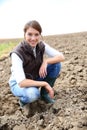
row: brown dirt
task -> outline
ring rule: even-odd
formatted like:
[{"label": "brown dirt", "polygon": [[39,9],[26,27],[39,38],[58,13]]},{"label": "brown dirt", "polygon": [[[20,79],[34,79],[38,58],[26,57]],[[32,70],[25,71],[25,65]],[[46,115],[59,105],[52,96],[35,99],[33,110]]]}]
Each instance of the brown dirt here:
[{"label": "brown dirt", "polygon": [[9,57],[4,57],[4,58],[0,60],[0,130],[87,130],[87,32],[82,32],[84,33],[79,33],[63,35],[49,36],[44,38],[46,42],[50,44],[50,45],[63,52],[65,56],[65,60],[62,64],[62,68],[61,73],[58,79],[57,79],[54,87],[55,91],[55,97],[56,101],[53,105],[49,104],[46,104],[40,101],[33,103],[32,108],[32,114],[29,116],[25,116],[19,106],[18,99],[12,95],[8,84],[8,80],[10,76],[10,67],[11,65]]}]

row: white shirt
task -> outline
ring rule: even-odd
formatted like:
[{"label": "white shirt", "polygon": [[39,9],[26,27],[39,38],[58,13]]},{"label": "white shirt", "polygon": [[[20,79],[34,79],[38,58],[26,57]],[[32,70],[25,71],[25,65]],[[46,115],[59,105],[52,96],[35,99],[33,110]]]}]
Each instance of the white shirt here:
[{"label": "white shirt", "polygon": [[[16,80],[17,83],[19,83],[26,78],[25,75],[23,68],[23,62],[20,58],[16,53],[12,53],[11,58],[12,59],[12,63],[11,70],[12,74],[10,78],[10,80]],[[46,54],[50,57],[54,57],[55,55],[59,55],[63,54],[50,46],[48,44],[44,43],[45,45],[45,54]],[[34,52],[35,54],[35,49]]]}]

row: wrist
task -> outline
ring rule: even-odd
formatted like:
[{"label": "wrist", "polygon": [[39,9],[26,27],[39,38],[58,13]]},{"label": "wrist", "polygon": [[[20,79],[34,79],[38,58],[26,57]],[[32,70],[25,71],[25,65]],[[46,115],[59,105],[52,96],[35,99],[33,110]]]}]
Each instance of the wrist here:
[{"label": "wrist", "polygon": [[44,86],[47,86],[48,84],[48,83],[44,81]]},{"label": "wrist", "polygon": [[48,64],[47,59],[45,59],[44,58],[43,63]]}]

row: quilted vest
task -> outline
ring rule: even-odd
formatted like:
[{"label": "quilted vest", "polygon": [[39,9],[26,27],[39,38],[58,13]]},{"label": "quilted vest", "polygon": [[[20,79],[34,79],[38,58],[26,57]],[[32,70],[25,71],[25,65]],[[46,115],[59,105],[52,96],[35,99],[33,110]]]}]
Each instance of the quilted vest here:
[{"label": "quilted vest", "polygon": [[30,79],[34,79],[35,80],[39,75],[39,69],[43,61],[43,57],[45,48],[45,44],[44,46],[43,42],[39,42],[36,47],[36,56],[35,58],[34,53],[32,47],[25,41],[21,41],[23,42],[19,43],[18,47],[17,45],[16,47],[10,54],[11,56],[12,53],[16,53],[21,59],[23,62],[23,67],[26,77],[26,78]]}]

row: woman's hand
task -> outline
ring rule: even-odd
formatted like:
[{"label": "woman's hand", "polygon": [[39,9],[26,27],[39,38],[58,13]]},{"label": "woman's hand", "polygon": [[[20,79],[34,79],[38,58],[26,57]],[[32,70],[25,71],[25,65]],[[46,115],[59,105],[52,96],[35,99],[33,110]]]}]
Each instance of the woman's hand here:
[{"label": "woman's hand", "polygon": [[47,62],[45,61],[44,60],[39,70],[39,75],[41,78],[45,78],[47,74]]},{"label": "woman's hand", "polygon": [[45,87],[45,88],[48,92],[51,98],[55,97],[54,96],[54,91],[52,87],[47,83]]}]

